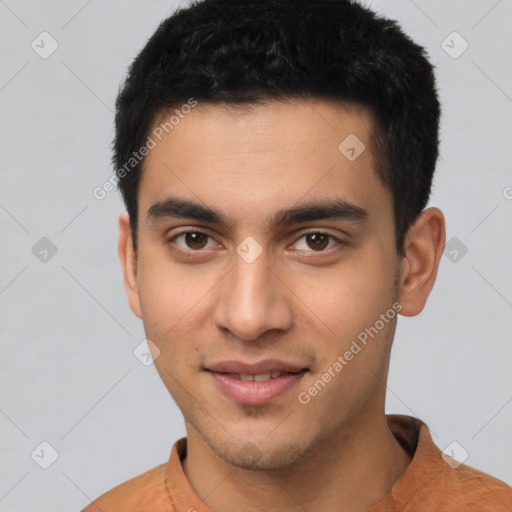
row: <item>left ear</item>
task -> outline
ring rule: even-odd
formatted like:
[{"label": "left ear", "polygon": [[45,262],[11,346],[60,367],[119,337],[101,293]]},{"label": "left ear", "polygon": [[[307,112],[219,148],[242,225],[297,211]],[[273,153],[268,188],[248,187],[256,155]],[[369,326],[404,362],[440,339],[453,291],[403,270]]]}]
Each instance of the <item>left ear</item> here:
[{"label": "left ear", "polygon": [[438,268],[445,244],[445,221],[443,213],[437,208],[429,208],[421,212],[415,223],[408,230],[404,245],[404,254],[401,262],[400,275],[399,301],[402,306],[400,314],[407,316],[413,316],[419,314],[423,309],[436,279]]}]

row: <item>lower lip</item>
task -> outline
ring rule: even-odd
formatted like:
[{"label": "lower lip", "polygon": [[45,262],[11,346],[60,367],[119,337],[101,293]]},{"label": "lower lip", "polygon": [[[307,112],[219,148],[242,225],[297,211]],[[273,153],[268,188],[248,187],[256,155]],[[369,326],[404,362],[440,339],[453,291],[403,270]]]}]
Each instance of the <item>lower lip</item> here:
[{"label": "lower lip", "polygon": [[298,373],[284,375],[276,378],[261,382],[255,381],[245,381],[231,377],[227,374],[213,372],[209,372],[216,383],[226,395],[236,402],[246,405],[262,405],[270,402],[283,395],[297,385],[302,378],[306,371],[302,371]]}]

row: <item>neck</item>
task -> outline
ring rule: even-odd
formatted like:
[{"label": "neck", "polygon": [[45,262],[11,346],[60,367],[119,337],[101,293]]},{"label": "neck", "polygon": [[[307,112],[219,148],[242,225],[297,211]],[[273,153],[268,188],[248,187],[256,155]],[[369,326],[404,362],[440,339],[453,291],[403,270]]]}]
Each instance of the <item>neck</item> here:
[{"label": "neck", "polygon": [[283,469],[268,471],[254,471],[237,468],[217,457],[195,429],[187,424],[187,458],[182,462],[185,475],[199,498],[208,506],[217,512],[253,511],[340,510],[363,512],[383,499],[404,472],[410,460],[387,426],[385,416],[382,412],[379,417],[344,428],[328,439],[323,439],[296,463]]}]

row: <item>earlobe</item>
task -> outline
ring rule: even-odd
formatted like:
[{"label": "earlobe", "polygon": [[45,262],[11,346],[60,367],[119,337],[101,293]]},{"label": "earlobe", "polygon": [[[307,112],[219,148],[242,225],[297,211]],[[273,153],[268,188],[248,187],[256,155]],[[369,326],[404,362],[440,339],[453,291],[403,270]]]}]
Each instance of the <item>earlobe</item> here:
[{"label": "earlobe", "polygon": [[434,284],[445,243],[445,223],[443,213],[437,208],[428,208],[421,213],[407,234],[404,246],[404,253],[401,264],[399,299],[402,306],[401,315],[412,316],[419,314],[423,309]]},{"label": "earlobe", "polygon": [[140,299],[138,291],[137,268],[135,258],[135,254],[133,246],[132,234],[129,216],[127,212],[123,212],[119,218],[119,231],[118,252],[122,268],[124,285],[127,295],[130,307],[132,311],[137,317],[142,318],[142,313],[140,303]]}]

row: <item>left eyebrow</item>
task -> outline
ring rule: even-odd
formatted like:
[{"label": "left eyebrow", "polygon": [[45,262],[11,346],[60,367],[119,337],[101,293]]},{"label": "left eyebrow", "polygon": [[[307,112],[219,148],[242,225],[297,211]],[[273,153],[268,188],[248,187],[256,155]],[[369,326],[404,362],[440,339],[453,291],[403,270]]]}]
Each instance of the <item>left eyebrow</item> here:
[{"label": "left eyebrow", "polygon": [[[267,224],[270,230],[275,229],[280,226],[319,220],[330,220],[367,221],[369,215],[367,210],[343,200],[339,199],[332,199],[306,203],[279,210],[269,217]],[[234,225],[233,219],[225,215],[219,210],[191,200],[169,197],[152,205],[148,211],[148,218],[155,219],[173,217],[190,219],[222,225],[231,229]]]},{"label": "left eyebrow", "polygon": [[308,203],[277,211],[269,220],[269,225],[270,229],[283,225],[320,220],[338,220],[361,221],[366,221],[369,215],[367,210],[340,199],[328,200]]}]

